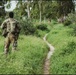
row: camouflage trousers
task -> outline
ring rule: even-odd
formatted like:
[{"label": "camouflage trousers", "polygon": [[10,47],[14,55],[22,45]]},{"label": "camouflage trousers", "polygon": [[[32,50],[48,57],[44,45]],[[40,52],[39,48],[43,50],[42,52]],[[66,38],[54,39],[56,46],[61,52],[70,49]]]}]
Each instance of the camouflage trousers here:
[{"label": "camouflage trousers", "polygon": [[10,33],[9,32],[5,39],[4,48],[4,53],[7,54],[8,53],[10,44],[12,44],[12,51],[16,50],[17,46],[17,39],[18,39],[14,34]]}]

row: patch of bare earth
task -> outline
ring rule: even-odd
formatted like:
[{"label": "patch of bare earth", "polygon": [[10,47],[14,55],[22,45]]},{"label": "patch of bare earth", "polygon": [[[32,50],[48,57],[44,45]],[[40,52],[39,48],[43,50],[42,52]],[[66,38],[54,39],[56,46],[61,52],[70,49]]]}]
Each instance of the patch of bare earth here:
[{"label": "patch of bare earth", "polygon": [[47,54],[44,65],[44,74],[50,74],[50,70],[49,72],[50,68],[50,60],[52,55],[54,51],[54,47],[46,40],[46,38],[48,34],[46,34],[43,39],[45,41],[49,48],[49,52]]}]

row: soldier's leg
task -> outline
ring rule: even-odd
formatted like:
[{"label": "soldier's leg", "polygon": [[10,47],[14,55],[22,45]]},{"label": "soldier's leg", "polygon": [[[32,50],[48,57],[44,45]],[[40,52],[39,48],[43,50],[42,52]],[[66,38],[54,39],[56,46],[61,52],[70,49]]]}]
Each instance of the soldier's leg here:
[{"label": "soldier's leg", "polygon": [[17,48],[17,42],[16,37],[13,37],[12,42],[12,51],[16,50]]},{"label": "soldier's leg", "polygon": [[7,54],[9,50],[10,42],[9,38],[7,37],[5,38],[4,49],[4,53]]},{"label": "soldier's leg", "polygon": [[15,39],[13,42],[12,50],[16,50],[17,48],[17,41]]}]

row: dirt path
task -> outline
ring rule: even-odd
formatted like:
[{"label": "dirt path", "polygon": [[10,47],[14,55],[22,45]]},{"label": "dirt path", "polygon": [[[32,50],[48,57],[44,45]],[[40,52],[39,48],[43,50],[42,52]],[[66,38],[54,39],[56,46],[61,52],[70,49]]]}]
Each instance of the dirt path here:
[{"label": "dirt path", "polygon": [[43,39],[45,41],[49,48],[49,51],[46,57],[44,65],[44,74],[50,74],[49,70],[50,68],[50,59],[54,51],[54,47],[46,40],[46,38],[48,34],[46,34]]}]

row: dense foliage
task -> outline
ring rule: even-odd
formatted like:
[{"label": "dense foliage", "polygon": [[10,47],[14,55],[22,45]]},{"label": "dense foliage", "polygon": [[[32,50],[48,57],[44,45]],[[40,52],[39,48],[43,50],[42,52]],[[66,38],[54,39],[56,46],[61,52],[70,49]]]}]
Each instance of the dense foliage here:
[{"label": "dense foliage", "polygon": [[65,22],[64,21],[64,26],[68,26],[73,29],[72,33],[70,33],[74,36],[75,35],[76,37],[76,15],[75,17],[76,13],[70,13],[70,15],[69,13]]},{"label": "dense foliage", "polygon": [[17,12],[17,16],[19,13],[19,16],[26,16],[30,19],[40,19],[40,22],[45,19],[53,19],[54,17],[54,19],[58,17],[61,17],[62,15],[65,16],[63,15],[67,16],[69,12],[70,13],[75,11],[74,8],[75,10],[74,2],[71,0],[64,1],[62,0],[63,1],[57,0],[56,1],[50,0],[52,1],[44,0],[46,1],[42,0],[38,0],[40,1],[33,0],[33,2],[31,1],[26,1],[28,2],[23,1],[25,2],[19,1],[15,10],[13,11]]},{"label": "dense foliage", "polygon": [[76,58],[76,37],[72,35],[71,36],[71,31],[72,33],[73,29],[68,27],[67,25],[65,28],[65,26],[61,24],[58,24],[54,26],[54,27],[50,32],[47,38],[47,39],[51,44],[52,42],[52,44],[55,48],[54,54],[53,55],[50,61],[51,61],[50,70],[50,74],[52,71],[52,74],[75,74],[76,72],[76,68],[75,70],[76,66],[76,61],[75,63],[76,59],[75,56]]},{"label": "dense foliage", "polygon": [[48,48],[44,42],[44,41],[39,38],[32,36],[22,36],[24,35],[20,36],[20,37],[18,41],[18,46],[19,44],[17,51],[16,51],[13,53],[12,54],[11,48],[10,46],[9,55],[8,53],[7,57],[3,54],[3,50],[4,38],[3,39],[0,35],[0,41],[1,39],[0,44],[0,74],[42,74],[43,72],[43,66],[44,60],[48,51]]},{"label": "dense foliage", "polygon": [[36,28],[31,21],[27,20],[23,21],[21,21],[21,33],[28,35],[31,34],[33,35],[36,31]]},{"label": "dense foliage", "polygon": [[[10,49],[9,53],[7,57],[7,58],[2,54],[3,50],[3,44],[4,40],[1,34],[2,32],[1,28],[0,30],[0,50],[0,73],[3,74],[39,74],[43,74],[43,66],[46,55],[48,51],[48,48],[43,40],[44,35],[47,33],[49,33],[47,37],[47,40],[55,47],[55,51],[51,59],[50,72],[52,74],[75,74],[76,72],[76,36],[76,20],[75,5],[73,0],[37,0],[19,0],[16,2],[18,2],[15,9],[13,10],[15,14],[14,17],[16,19],[20,22],[21,29],[21,33],[20,35],[18,44],[19,50],[14,53],[11,52],[11,46]],[[9,4],[5,7],[10,8],[11,4],[10,1],[12,0],[0,0],[0,25],[1,25],[4,19],[7,18],[8,18],[8,11],[7,13],[4,9],[4,4],[8,2],[6,1],[9,1]],[[57,21],[60,20],[61,22]],[[64,19],[65,17],[65,21]]]}]

